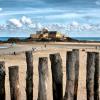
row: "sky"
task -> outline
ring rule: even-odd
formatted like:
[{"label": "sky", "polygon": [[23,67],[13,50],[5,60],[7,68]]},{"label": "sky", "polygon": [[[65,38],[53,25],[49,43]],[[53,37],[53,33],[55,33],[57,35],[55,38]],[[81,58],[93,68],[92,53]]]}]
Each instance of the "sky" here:
[{"label": "sky", "polygon": [[26,37],[30,35],[30,34],[34,34],[37,30],[42,30],[43,28],[47,28],[48,30],[53,31],[53,30],[58,31],[66,35],[73,37],[100,37],[100,0],[0,0],[0,37]]}]

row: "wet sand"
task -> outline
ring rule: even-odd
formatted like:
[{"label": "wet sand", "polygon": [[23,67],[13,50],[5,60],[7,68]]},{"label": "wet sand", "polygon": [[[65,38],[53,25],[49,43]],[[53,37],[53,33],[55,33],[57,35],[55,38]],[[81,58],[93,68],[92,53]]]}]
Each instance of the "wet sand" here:
[{"label": "wet sand", "polygon": [[[80,65],[79,79],[78,94],[78,100],[86,100],[86,63],[87,55],[86,55],[88,51],[93,52],[100,52],[99,48],[100,44],[100,43],[89,43],[85,44],[75,43],[53,43],[55,44],[51,43],[52,44],[48,43],[48,45],[46,42],[46,49],[45,47],[45,43],[38,43],[36,44],[29,43],[25,44],[16,44],[15,46],[11,46],[11,44],[2,44],[9,47],[6,49],[0,49],[0,61],[5,61],[6,73],[6,100],[10,100],[10,94],[9,83],[8,68],[9,66],[18,65],[19,67],[19,73],[20,91],[21,92],[20,97],[21,97],[20,100],[26,100],[26,96],[25,89],[26,85],[25,81],[26,77],[26,64],[25,51],[32,50],[33,50],[33,57],[34,73],[34,77],[33,82],[34,80],[34,91],[33,89],[34,93],[33,95],[34,99],[32,100],[37,100],[38,92],[38,78],[39,80],[38,71],[38,61],[39,57],[48,57],[48,64],[49,70],[48,83],[48,100],[53,100],[52,97],[52,81],[51,70],[51,66],[49,56],[49,54],[56,53],[60,53],[63,63],[63,94],[65,93],[66,79],[66,53],[67,51],[71,51],[73,49],[79,49],[79,53],[80,55],[79,57],[80,61],[79,65]],[[14,52],[16,52],[16,55],[14,55]],[[0,45],[2,45],[1,43]]]}]

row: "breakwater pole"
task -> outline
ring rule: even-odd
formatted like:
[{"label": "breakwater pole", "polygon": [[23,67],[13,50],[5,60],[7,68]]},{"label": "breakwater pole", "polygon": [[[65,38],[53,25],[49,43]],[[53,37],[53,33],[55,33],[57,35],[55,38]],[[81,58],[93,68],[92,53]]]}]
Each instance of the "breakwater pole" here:
[{"label": "breakwater pole", "polygon": [[0,100],[5,100],[5,62],[4,61],[0,61]]},{"label": "breakwater pole", "polygon": [[11,100],[20,100],[20,96],[19,85],[19,67],[17,66],[10,66],[9,69],[9,76],[10,90]]},{"label": "breakwater pole", "polygon": [[87,76],[86,80],[87,94],[87,100],[99,100],[99,53],[93,52],[88,52],[87,55]]},{"label": "breakwater pole", "polygon": [[66,55],[66,88],[65,93],[64,100],[77,100],[77,95],[78,83],[79,69],[79,50],[74,50],[72,51],[68,51]]},{"label": "breakwater pole", "polygon": [[27,66],[26,79],[26,96],[27,100],[33,100],[33,56],[32,51],[27,51],[26,54],[26,60]]},{"label": "breakwater pole", "polygon": [[46,57],[43,57],[39,58],[38,73],[39,71],[39,81],[38,94],[38,100],[47,100],[47,88],[48,90],[47,86],[48,74],[48,58]]},{"label": "breakwater pole", "polygon": [[53,100],[63,100],[63,76],[62,65],[62,61],[61,57],[59,53],[55,53],[57,54],[50,54],[51,67],[52,73],[52,77],[53,81],[52,79],[53,94]]}]

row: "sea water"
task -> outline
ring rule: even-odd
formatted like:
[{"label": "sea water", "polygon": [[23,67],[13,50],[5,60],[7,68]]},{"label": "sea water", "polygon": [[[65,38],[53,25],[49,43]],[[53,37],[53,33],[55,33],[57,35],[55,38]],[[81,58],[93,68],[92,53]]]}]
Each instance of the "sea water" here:
[{"label": "sea water", "polygon": [[24,39],[28,37],[0,37],[0,41],[6,41],[10,38],[15,38]]},{"label": "sea water", "polygon": [[[95,41],[100,41],[100,37],[72,37],[73,39],[82,40]],[[28,37],[0,37],[0,41],[6,41],[10,38],[15,38],[24,39]]]},{"label": "sea water", "polygon": [[72,37],[75,39],[79,40],[92,41],[100,41],[100,37]]},{"label": "sea water", "polygon": [[9,47],[6,46],[0,46],[0,49],[5,49]]}]

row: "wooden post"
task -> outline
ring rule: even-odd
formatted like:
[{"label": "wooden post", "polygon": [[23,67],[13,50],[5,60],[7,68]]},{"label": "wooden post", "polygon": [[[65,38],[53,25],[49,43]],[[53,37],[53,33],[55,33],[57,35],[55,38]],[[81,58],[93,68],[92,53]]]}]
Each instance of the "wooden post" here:
[{"label": "wooden post", "polygon": [[63,100],[63,78],[62,65],[62,61],[61,57],[59,53],[55,53],[57,54],[50,54],[51,66],[52,74],[53,84],[52,82],[53,90],[53,100]]},{"label": "wooden post", "polygon": [[[75,86],[74,88],[75,82],[75,74],[76,60],[76,56],[75,52],[73,52],[69,51],[68,53],[67,51],[66,59],[67,57],[66,62],[66,78],[67,76],[66,84],[66,88],[65,93],[64,100],[74,100],[74,96]],[[76,74],[76,76],[77,76],[77,75]]]},{"label": "wooden post", "polygon": [[78,88],[78,84],[79,72],[79,50],[77,49],[73,49],[73,52],[75,56],[75,80],[74,93],[74,100],[77,100],[77,96]]},{"label": "wooden post", "polygon": [[87,55],[87,74],[86,81],[87,95],[87,100],[94,100],[94,80],[95,66],[95,53],[91,52],[88,52]]},{"label": "wooden post", "polygon": [[33,58],[32,51],[28,51],[27,50],[26,55],[27,69],[26,75],[27,73],[26,80],[26,96],[27,100],[33,100]]},{"label": "wooden post", "polygon": [[99,100],[99,66],[100,68],[99,59],[99,53],[95,53],[95,57],[96,55],[95,60],[95,69],[94,82],[94,100]]},{"label": "wooden post", "polygon": [[5,62],[1,61],[0,62],[0,100],[5,100]]},{"label": "wooden post", "polygon": [[19,95],[20,97],[19,88],[19,73],[18,75],[19,71],[19,67],[17,66],[10,66],[9,69],[9,74],[10,88],[11,100],[20,100]]},{"label": "wooden post", "polygon": [[46,57],[41,57],[43,58],[39,58],[39,64],[38,68],[39,74],[39,83],[38,96],[38,100],[47,100],[47,84],[48,70],[48,58]]}]

